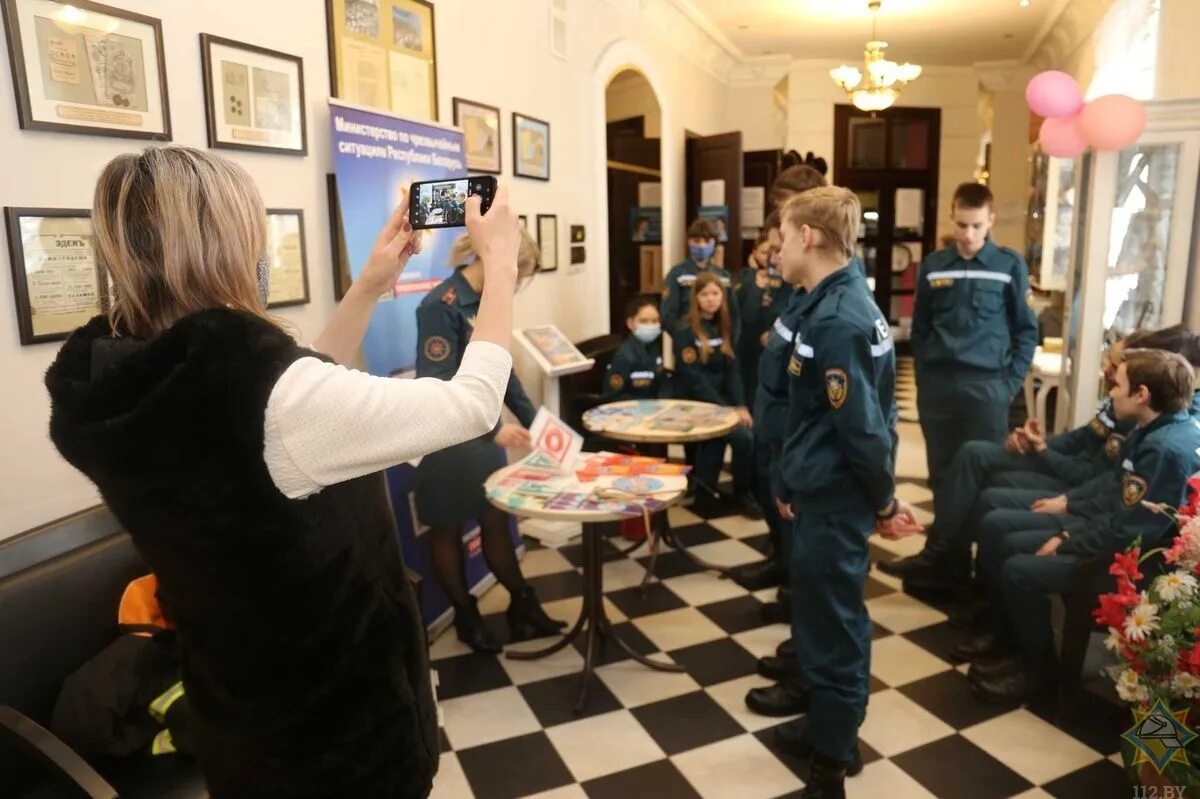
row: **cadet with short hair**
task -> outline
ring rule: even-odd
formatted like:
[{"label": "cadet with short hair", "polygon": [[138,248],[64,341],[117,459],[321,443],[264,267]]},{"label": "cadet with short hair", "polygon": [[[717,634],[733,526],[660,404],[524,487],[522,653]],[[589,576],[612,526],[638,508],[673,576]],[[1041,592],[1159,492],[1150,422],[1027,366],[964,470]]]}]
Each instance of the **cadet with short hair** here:
[{"label": "cadet with short hair", "polygon": [[726,295],[725,301],[731,313],[731,344],[736,345],[740,332],[741,323],[740,310],[734,297],[730,273],[713,262],[717,241],[717,233],[714,225],[706,219],[695,219],[687,229],[689,259],[671,268],[665,279],[666,289],[661,309],[662,321],[668,331],[673,333],[685,320],[691,301],[692,292],[699,274],[707,272],[717,275]]}]

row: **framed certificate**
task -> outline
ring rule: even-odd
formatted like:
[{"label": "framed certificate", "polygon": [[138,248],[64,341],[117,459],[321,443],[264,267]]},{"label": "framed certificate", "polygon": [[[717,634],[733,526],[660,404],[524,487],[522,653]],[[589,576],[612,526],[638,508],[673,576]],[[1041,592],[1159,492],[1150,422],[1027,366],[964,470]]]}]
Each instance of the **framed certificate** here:
[{"label": "framed certificate", "polygon": [[100,275],[94,249],[94,238],[89,210],[22,208],[5,208],[5,214],[21,345],[64,340],[76,329],[101,312],[104,304],[104,282]]},{"label": "framed certificate", "polygon": [[454,124],[463,129],[465,138],[466,162],[468,170],[474,173],[501,174],[501,146],[500,113],[498,108],[455,97],[453,101],[453,112]]},{"label": "framed certificate", "polygon": [[537,237],[540,253],[540,271],[554,271],[558,269],[557,222],[557,215],[536,215]]},{"label": "framed certificate", "polygon": [[517,176],[550,181],[550,126],[547,122],[514,112],[512,117],[514,158],[513,173]]},{"label": "framed certificate", "polygon": [[433,5],[425,0],[326,0],[332,96],[354,104],[414,119],[438,120],[435,16]]},{"label": "framed certificate", "polygon": [[201,53],[209,147],[306,155],[307,149],[303,62],[299,57],[206,34],[200,34]]},{"label": "framed certificate", "polygon": [[161,20],[84,0],[1,0],[21,129],[170,141],[171,133]]},{"label": "framed certificate", "polygon": [[305,244],[303,211],[299,209],[267,209],[267,231],[266,254],[270,267],[268,301],[268,308],[274,308],[305,304],[310,301]]}]

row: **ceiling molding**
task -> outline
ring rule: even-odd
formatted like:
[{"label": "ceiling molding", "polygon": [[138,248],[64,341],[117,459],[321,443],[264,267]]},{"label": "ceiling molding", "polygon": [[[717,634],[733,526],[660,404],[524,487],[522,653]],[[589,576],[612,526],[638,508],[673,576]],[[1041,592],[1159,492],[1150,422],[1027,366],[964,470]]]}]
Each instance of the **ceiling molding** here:
[{"label": "ceiling molding", "polygon": [[1044,21],[1020,60],[1024,62],[1029,63],[1048,35],[1058,22],[1071,0],[1054,0],[1055,5]]},{"label": "ceiling molding", "polygon": [[668,0],[694,24],[735,60],[742,61],[746,60],[746,54],[723,33],[709,18],[706,14],[698,9],[691,0]]},{"label": "ceiling molding", "polygon": [[974,65],[982,87],[988,92],[1023,90],[1036,72],[1034,68],[1022,61],[1014,60],[1007,61],[981,62]]},{"label": "ceiling molding", "polygon": [[1113,4],[1115,0],[1073,0],[1060,14],[1027,61],[1038,69],[1048,69],[1061,68],[1086,40],[1094,34],[1097,28]]},{"label": "ceiling molding", "polygon": [[732,68],[726,78],[729,84],[737,86],[772,86],[790,74],[791,67],[794,60],[790,55],[772,55],[743,58]]}]

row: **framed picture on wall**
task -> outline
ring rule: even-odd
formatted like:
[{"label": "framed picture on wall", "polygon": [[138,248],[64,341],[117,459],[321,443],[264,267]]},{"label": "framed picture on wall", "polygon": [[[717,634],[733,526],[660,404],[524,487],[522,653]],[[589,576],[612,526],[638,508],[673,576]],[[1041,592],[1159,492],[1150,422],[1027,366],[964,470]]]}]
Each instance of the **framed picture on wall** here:
[{"label": "framed picture on wall", "polygon": [[310,302],[305,244],[303,211],[299,209],[267,209],[267,232],[266,255],[270,266],[269,279],[268,308],[273,308],[305,304]]},{"label": "framed picture on wall", "polygon": [[518,217],[520,226],[528,230],[528,219],[526,215],[519,215]]},{"label": "framed picture on wall", "polygon": [[425,0],[326,0],[332,95],[351,103],[415,119],[438,120],[435,15],[434,6]]},{"label": "framed picture on wall", "polygon": [[515,176],[546,180],[550,180],[550,123],[514,112],[512,121],[513,129],[513,172]]},{"label": "framed picture on wall", "polygon": [[200,41],[209,147],[305,155],[307,151],[304,82],[302,58],[207,34],[200,34]]},{"label": "framed picture on wall", "polygon": [[540,253],[541,271],[554,271],[558,269],[557,224],[557,215],[548,215],[538,214],[536,218],[537,230],[537,237]]},{"label": "framed picture on wall", "polygon": [[466,164],[469,171],[476,173],[501,174],[501,146],[500,113],[498,108],[455,97],[453,101],[453,111],[454,125],[463,129],[465,136]]},{"label": "framed picture on wall", "polygon": [[161,20],[84,0],[0,0],[14,81],[20,127],[24,129],[170,141],[171,131]]},{"label": "framed picture on wall", "polygon": [[103,311],[105,283],[100,274],[94,248],[94,237],[89,211],[84,209],[5,208],[5,216],[21,345],[65,340],[75,330]]}]

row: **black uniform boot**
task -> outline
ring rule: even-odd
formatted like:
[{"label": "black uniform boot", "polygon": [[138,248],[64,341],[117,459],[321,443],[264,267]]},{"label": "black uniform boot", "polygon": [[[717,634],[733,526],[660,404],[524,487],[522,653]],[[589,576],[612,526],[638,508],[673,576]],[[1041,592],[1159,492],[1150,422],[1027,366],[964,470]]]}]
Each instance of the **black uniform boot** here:
[{"label": "black uniform boot", "polygon": [[845,792],[844,781],[847,774],[846,767],[831,760],[819,754],[813,754],[810,777],[804,790],[800,795],[801,799],[845,799]]},{"label": "black uniform boot", "polygon": [[[807,719],[801,718],[783,724],[775,728],[775,738],[783,750],[803,759],[808,759],[814,756],[813,746],[806,740]],[[861,773],[864,766],[861,753],[856,747],[852,762],[846,766],[846,776],[853,777]]]},{"label": "black uniform boot", "polygon": [[788,679],[767,687],[750,689],[745,700],[748,708],[760,715],[771,717],[780,717],[807,713],[811,699],[811,691],[805,687],[797,680]]},{"label": "black uniform boot", "polygon": [[749,591],[758,591],[780,585],[782,580],[782,569],[777,559],[768,557],[763,560],[749,563],[729,570],[729,577],[742,587]]},{"label": "black uniform boot", "polygon": [[795,659],[776,656],[766,656],[759,659],[757,663],[757,672],[762,676],[775,681],[782,681],[794,679],[799,676],[799,665]]},{"label": "black uniform boot", "polygon": [[510,633],[510,642],[519,642],[536,638],[560,634],[566,626],[565,622],[554,620],[547,615],[541,606],[532,587],[527,586],[511,597],[510,604],[506,612],[506,619]]},{"label": "black uniform boot", "polygon": [[776,655],[783,658],[794,659],[796,658],[796,651],[794,639],[789,637],[779,644],[776,650]]},{"label": "black uniform boot", "polygon": [[1004,653],[1004,645],[997,636],[989,632],[985,632],[972,637],[966,641],[953,646],[951,652],[955,657],[972,662]]},{"label": "black uniform boot", "polygon": [[476,600],[472,597],[470,604],[463,606],[455,606],[455,613],[454,624],[458,639],[476,652],[493,654],[501,651],[502,647],[492,636],[484,625],[478,610]]}]

